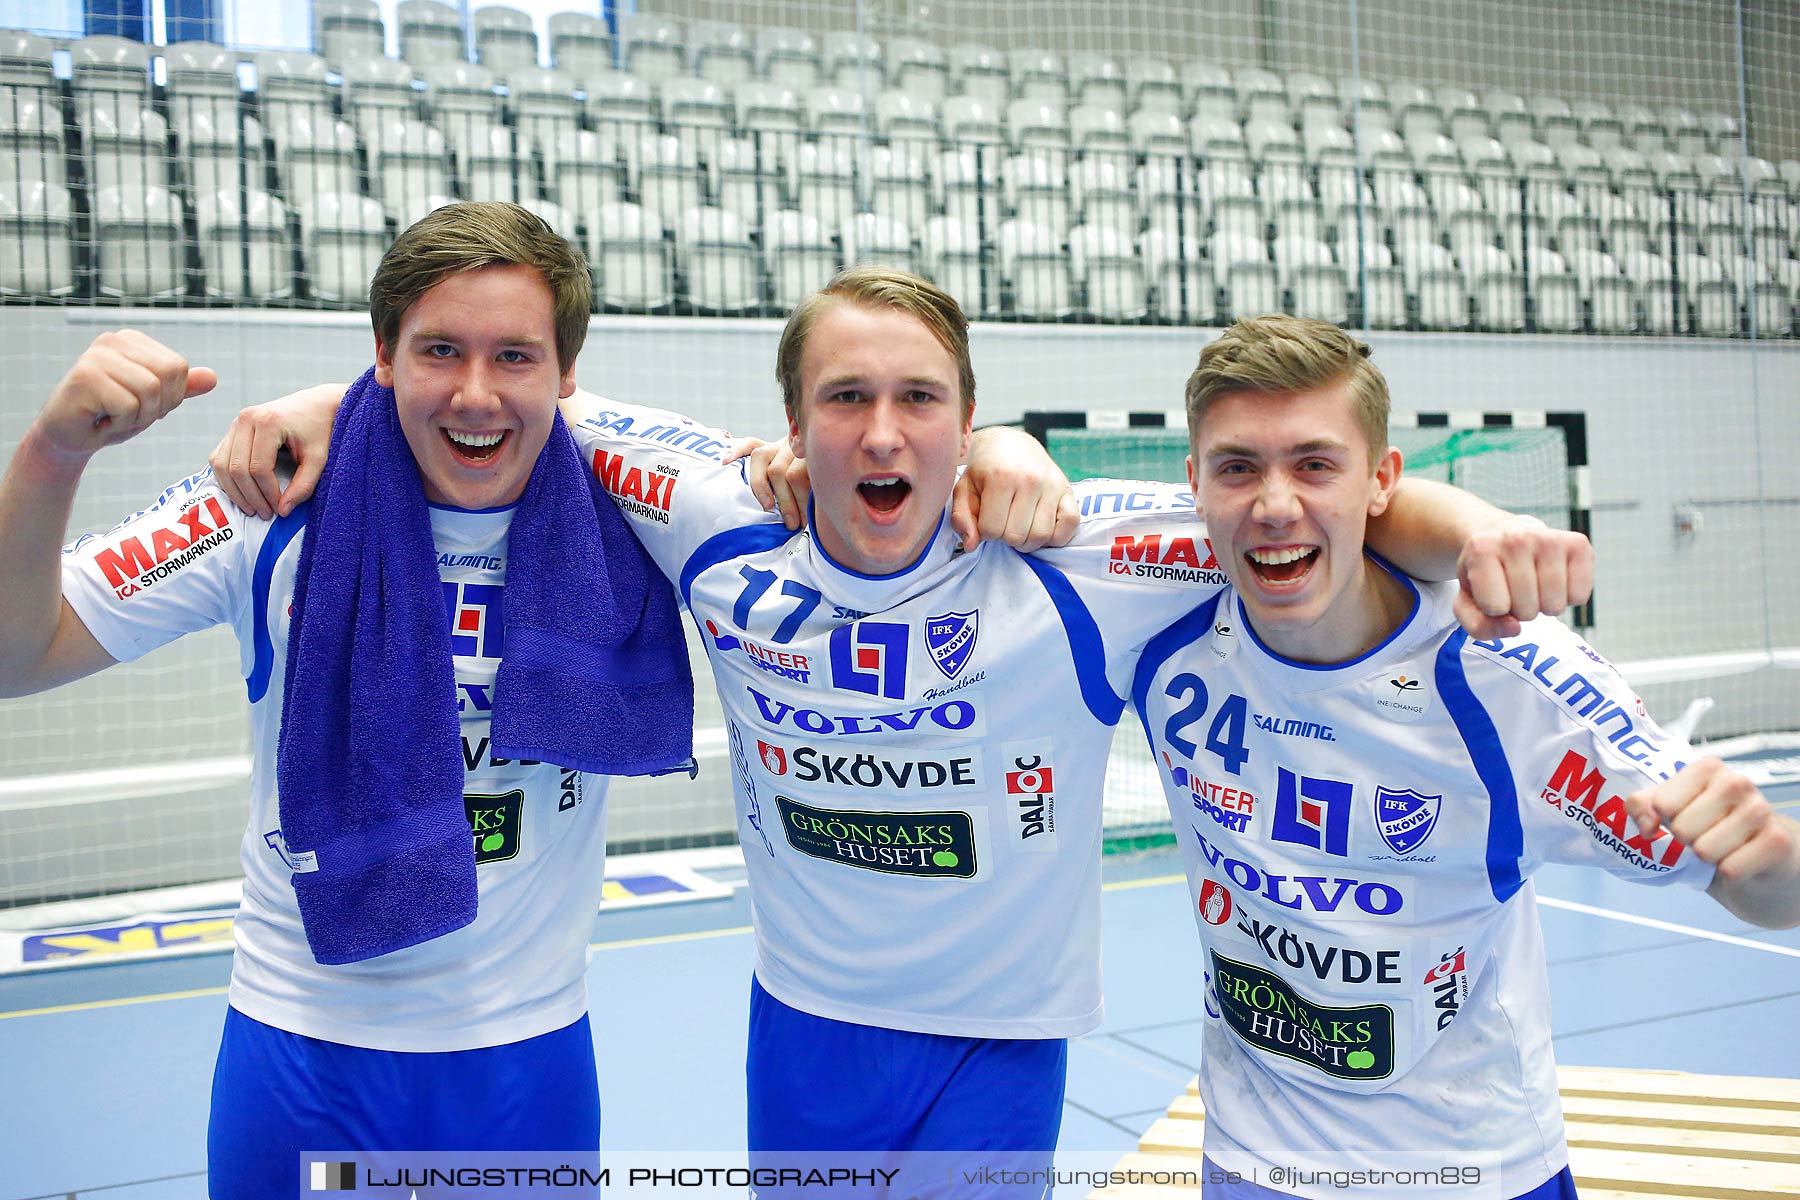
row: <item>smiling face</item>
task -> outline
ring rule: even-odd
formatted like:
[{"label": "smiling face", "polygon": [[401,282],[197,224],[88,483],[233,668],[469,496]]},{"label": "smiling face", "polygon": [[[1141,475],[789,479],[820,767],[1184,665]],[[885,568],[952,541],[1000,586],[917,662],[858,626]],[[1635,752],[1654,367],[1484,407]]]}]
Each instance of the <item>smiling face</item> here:
[{"label": "smiling face", "polygon": [[1388,617],[1380,595],[1386,576],[1363,556],[1366,521],[1384,511],[1401,472],[1400,453],[1388,447],[1374,462],[1347,381],[1299,393],[1233,392],[1213,398],[1197,426],[1187,469],[1214,548],[1258,636],[1277,653],[1302,662],[1344,662],[1374,645],[1387,633]]},{"label": "smiling face", "polygon": [[957,359],[920,320],[899,310],[838,303],[821,313],[808,335],[800,361],[798,406],[789,424],[792,449],[807,462],[814,504],[814,537],[838,564],[864,575],[888,575],[913,565],[925,551],[954,487],[957,467],[967,451],[972,413],[963,409]]},{"label": "smiling face", "polygon": [[558,364],[553,294],[535,269],[511,264],[450,273],[422,294],[402,315],[394,345],[377,342],[376,382],[394,390],[400,423],[423,478],[426,497],[434,503],[468,510],[510,505],[521,496],[552,427],[558,399],[570,395],[575,387],[573,364],[565,371]]}]

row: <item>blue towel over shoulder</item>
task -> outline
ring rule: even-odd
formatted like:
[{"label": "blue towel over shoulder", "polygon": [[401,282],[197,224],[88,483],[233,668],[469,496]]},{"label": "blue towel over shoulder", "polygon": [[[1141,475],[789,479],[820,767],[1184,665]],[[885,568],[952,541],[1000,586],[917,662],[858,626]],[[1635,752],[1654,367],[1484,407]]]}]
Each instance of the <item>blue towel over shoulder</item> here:
[{"label": "blue towel over shoulder", "polygon": [[[462,799],[463,764],[450,633],[422,480],[400,427],[392,391],[375,384],[372,369],[350,389],[337,416],[327,465],[315,494],[301,552],[290,630],[277,772],[282,836],[299,867],[292,878],[305,931],[317,962],[330,965],[361,961],[443,936],[474,921],[478,905],[472,834]],[[495,686],[491,736],[495,754],[605,774],[654,774],[674,769],[691,758],[693,684],[673,592],[589,470],[559,414],[510,524],[507,558],[507,639]]]}]

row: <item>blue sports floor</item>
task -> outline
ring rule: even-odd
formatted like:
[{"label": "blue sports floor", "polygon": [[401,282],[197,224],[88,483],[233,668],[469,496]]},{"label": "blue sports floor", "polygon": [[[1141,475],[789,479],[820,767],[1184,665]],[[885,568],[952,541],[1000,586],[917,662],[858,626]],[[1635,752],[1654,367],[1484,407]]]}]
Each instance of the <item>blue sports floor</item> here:
[{"label": "blue sports floor", "polygon": [[[205,1133],[211,1070],[223,1020],[229,955],[79,968],[0,979],[0,1200],[195,1200],[205,1195]],[[1742,926],[1701,893],[1629,886],[1598,873],[1553,868],[1536,877],[1551,967],[1556,1055],[1561,1063],[1800,1077],[1800,931],[1769,932]],[[589,983],[602,1084],[604,1145],[615,1150],[733,1150],[743,1146],[742,1054],[752,956],[747,895],[739,888],[730,900],[611,913],[597,919]],[[1107,1017],[1102,1029],[1072,1044],[1062,1143],[1067,1149],[1126,1152],[1197,1070],[1201,1005],[1196,934],[1172,851],[1108,863],[1104,905]],[[1800,815],[1800,782],[1769,792],[1789,815]]]}]

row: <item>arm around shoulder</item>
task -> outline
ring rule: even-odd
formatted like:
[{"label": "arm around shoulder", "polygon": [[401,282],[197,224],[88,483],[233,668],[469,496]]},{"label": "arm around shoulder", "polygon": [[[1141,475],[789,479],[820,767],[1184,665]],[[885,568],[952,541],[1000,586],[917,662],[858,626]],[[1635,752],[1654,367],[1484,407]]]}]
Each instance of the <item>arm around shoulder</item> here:
[{"label": "arm around shoulder", "polygon": [[999,540],[1022,552],[1069,544],[1077,530],[1081,516],[1068,479],[1037,440],[1020,430],[995,425],[972,433],[967,467],[953,494],[952,524],[967,548],[973,549],[981,540]]},{"label": "arm around shoulder", "polygon": [[1500,509],[1459,488],[1427,480],[1401,479],[1385,513],[1369,524],[1368,543],[1411,575],[1426,580],[1458,580],[1460,587],[1454,610],[1460,624],[1476,638],[1510,637],[1518,634],[1521,622],[1542,614],[1555,614],[1586,601],[1593,587],[1594,560],[1592,544],[1582,534],[1548,528],[1541,520]]},{"label": "arm around shoulder", "polygon": [[[304,389],[267,403],[242,409],[208,460],[217,482],[228,498],[242,509],[266,519],[287,515],[314,492],[327,459],[336,412],[347,389],[343,384],[326,384]],[[284,489],[277,473],[278,454],[285,449],[295,462],[294,475]]]}]

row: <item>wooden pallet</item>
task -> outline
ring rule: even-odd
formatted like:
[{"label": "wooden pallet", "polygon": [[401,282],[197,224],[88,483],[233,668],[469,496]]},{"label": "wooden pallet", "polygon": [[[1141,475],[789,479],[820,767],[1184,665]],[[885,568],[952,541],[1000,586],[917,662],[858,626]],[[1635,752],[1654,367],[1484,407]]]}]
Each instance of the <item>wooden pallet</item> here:
[{"label": "wooden pallet", "polygon": [[[1800,1080],[1687,1074],[1683,1072],[1564,1067],[1558,1071],[1573,1173],[1583,1200],[1767,1200],[1800,1195]],[[1140,1139],[1138,1151],[1121,1159],[1117,1168],[1160,1173],[1199,1172],[1205,1115],[1195,1079]],[[1094,1191],[1092,1200],[1197,1200],[1199,1189],[1153,1184],[1123,1184]]]}]

